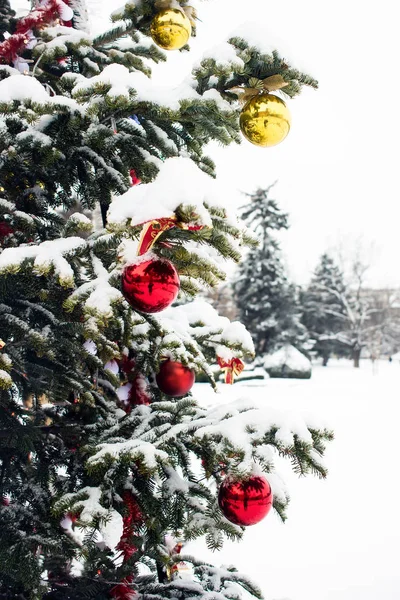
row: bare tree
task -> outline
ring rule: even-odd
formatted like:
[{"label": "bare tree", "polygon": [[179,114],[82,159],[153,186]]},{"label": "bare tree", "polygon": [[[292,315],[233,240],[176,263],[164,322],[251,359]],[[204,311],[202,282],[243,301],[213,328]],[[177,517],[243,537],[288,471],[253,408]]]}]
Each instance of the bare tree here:
[{"label": "bare tree", "polygon": [[383,348],[394,345],[399,338],[400,328],[399,316],[393,309],[394,295],[378,293],[367,286],[367,273],[370,265],[363,260],[360,248],[357,248],[357,252],[353,256],[349,281],[342,290],[322,286],[324,290],[336,298],[337,302],[328,311],[331,316],[335,316],[336,320],[339,324],[338,331],[320,336],[321,341],[334,341],[342,347],[345,353],[351,356],[355,367],[359,369],[361,354],[364,348],[368,348],[370,357],[379,358]]}]

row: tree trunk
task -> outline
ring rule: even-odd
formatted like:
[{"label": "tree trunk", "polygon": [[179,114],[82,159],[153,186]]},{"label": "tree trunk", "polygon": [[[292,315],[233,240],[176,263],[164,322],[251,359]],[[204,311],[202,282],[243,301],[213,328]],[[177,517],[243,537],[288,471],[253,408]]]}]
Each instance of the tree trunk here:
[{"label": "tree trunk", "polygon": [[329,359],[329,353],[325,353],[327,354],[323,354],[323,360],[322,364],[325,368],[327,366]]},{"label": "tree trunk", "polygon": [[360,348],[356,348],[354,349],[353,350],[353,364],[355,368],[359,368],[360,366],[360,360],[361,350]]}]

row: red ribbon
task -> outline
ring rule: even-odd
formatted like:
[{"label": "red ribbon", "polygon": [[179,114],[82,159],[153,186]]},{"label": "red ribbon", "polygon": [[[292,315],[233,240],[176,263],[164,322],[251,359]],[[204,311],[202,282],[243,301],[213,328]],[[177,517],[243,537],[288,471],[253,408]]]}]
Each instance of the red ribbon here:
[{"label": "red ribbon", "polygon": [[143,223],[143,227],[139,241],[138,256],[141,256],[150,250],[155,242],[163,232],[175,227],[191,231],[201,230],[205,225],[188,225],[187,223],[179,222],[175,216],[171,217],[161,218]]},{"label": "red ribbon", "polygon": [[221,369],[225,370],[225,383],[230,384],[234,384],[234,377],[238,375],[243,371],[244,367],[244,363],[238,358],[232,358],[231,360],[227,361],[220,357],[217,357],[217,362]]},{"label": "red ribbon", "polygon": [[151,221],[144,223],[139,243],[138,252],[138,256],[142,255],[149,251],[155,242],[162,233],[175,226],[176,226],[176,217],[171,217],[169,218],[163,218],[156,220]]}]

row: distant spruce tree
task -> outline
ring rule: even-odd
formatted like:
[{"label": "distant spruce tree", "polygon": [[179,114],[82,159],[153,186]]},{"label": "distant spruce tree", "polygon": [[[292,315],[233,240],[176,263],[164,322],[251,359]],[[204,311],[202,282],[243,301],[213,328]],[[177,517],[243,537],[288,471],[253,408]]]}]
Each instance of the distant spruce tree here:
[{"label": "distant spruce tree", "polygon": [[330,357],[334,352],[343,353],[343,345],[339,340],[341,336],[337,335],[346,328],[347,315],[345,310],[346,290],[343,273],[328,253],[323,253],[315,270],[310,283],[301,296],[301,302],[303,306],[303,322],[314,342],[313,350],[323,359],[323,365],[326,366]]},{"label": "distant spruce tree", "polygon": [[301,314],[298,289],[288,281],[279,244],[274,237],[274,232],[288,228],[288,214],[280,210],[276,201],[268,196],[274,184],[265,189],[258,189],[252,194],[247,194],[251,201],[242,208],[242,217],[248,226],[254,230],[259,240],[259,245],[250,250],[248,257],[241,265],[233,285],[240,318],[252,335],[257,355],[269,353],[288,343],[302,350],[307,340],[306,328],[301,324]]}]

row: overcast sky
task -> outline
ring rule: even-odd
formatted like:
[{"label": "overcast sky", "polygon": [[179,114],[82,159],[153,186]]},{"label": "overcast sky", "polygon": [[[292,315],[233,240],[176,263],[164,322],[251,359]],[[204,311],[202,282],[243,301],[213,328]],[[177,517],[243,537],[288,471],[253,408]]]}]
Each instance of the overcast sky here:
[{"label": "overcast sky", "polygon": [[[245,141],[241,145],[226,149],[214,148],[212,154],[217,163],[219,176],[236,185],[239,190],[250,192],[258,186],[266,186],[278,179],[274,196],[290,214],[291,230],[281,238],[292,276],[300,283],[307,280],[320,254],[341,241],[348,249],[361,235],[366,246],[374,245],[374,264],[369,276],[375,286],[400,285],[398,259],[400,255],[398,171],[400,127],[400,86],[398,74],[399,38],[395,0],[336,0],[335,4],[315,0],[245,0],[196,0],[199,13],[198,37],[192,42],[190,54],[168,52],[168,65],[160,65],[156,73],[174,86],[190,71],[192,62],[197,60],[206,49],[226,39],[237,26],[246,21],[253,21],[282,41],[279,49],[284,56],[289,53],[296,66],[307,70],[321,82],[319,91],[307,90],[299,97],[288,102],[292,116],[292,127],[288,137],[281,145],[271,148],[258,148]],[[107,24],[107,14],[120,4],[107,0],[88,0],[95,31]],[[25,0],[14,0],[13,7],[24,5]]]}]

